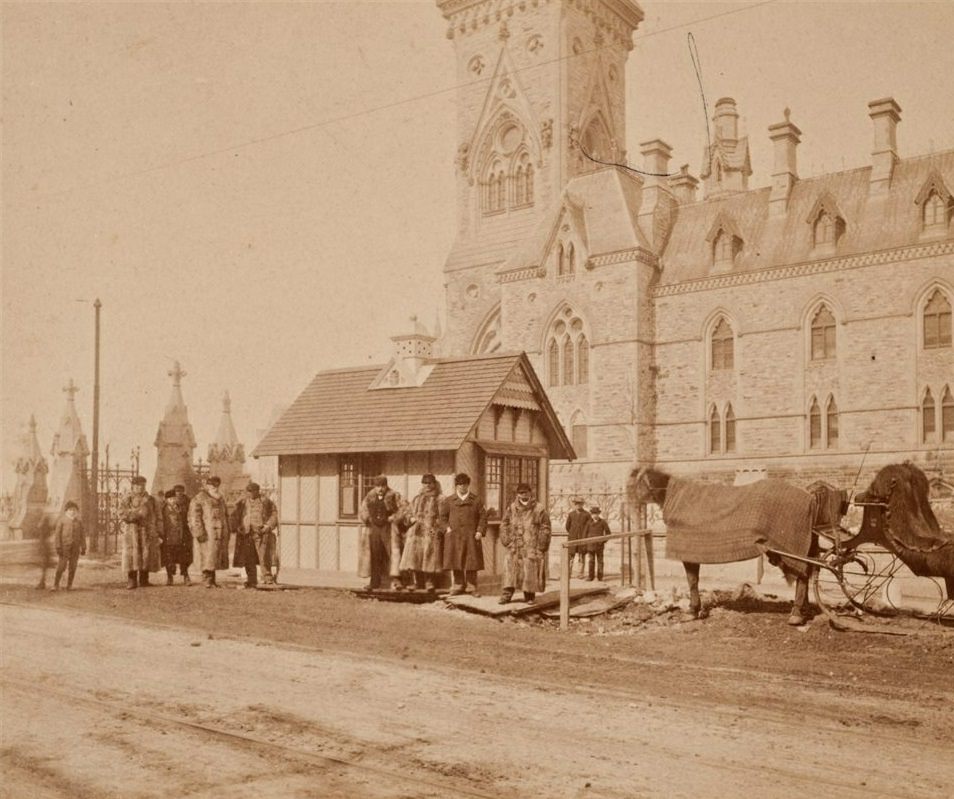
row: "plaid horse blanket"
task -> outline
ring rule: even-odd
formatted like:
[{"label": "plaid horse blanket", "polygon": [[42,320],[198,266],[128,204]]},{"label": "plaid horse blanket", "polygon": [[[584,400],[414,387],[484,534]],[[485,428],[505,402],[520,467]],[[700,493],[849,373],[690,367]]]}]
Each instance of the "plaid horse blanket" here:
[{"label": "plaid horse blanket", "polygon": [[[779,479],[766,479],[742,486],[730,486],[676,478],[669,481],[662,517],[666,525],[666,558],[694,563],[726,563],[754,558],[762,554],[765,547],[803,557],[808,556],[812,540],[812,529],[817,499],[808,492]],[[808,564],[782,557],[782,571],[803,576],[807,574]]]}]

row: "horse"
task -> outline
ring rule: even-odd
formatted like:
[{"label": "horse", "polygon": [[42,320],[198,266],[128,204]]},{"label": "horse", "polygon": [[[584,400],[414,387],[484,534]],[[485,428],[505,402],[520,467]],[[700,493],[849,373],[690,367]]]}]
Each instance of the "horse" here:
[{"label": "horse", "polygon": [[876,475],[867,490],[856,495],[855,503],[864,507],[862,522],[857,535],[841,544],[847,549],[865,542],[879,544],[893,553],[917,576],[944,578],[948,600],[954,599],[954,533],[941,527],[929,503],[929,483],[923,471],[911,462],[884,466]]},{"label": "horse", "polygon": [[628,484],[629,501],[634,506],[653,502],[661,507],[667,527],[667,557],[682,561],[688,581],[691,615],[697,619],[702,611],[699,590],[700,563],[736,562],[756,557],[768,550],[770,562],[780,567],[789,582],[795,581],[795,597],[788,623],[795,626],[805,624],[809,617],[808,586],[812,573],[811,560],[819,549],[813,529],[819,507],[831,508],[831,502],[820,502],[817,496],[781,480],[769,479],[738,487],[675,478],[659,469],[642,468],[632,470]]}]

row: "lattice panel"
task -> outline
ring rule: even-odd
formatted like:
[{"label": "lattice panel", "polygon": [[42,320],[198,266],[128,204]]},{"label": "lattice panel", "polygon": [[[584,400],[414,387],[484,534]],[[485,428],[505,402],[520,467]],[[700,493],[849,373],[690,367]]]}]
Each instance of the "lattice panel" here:
[{"label": "lattice panel", "polygon": [[317,482],[318,478],[314,476],[302,477],[300,480],[300,521],[304,523],[315,523],[317,519],[317,493],[318,489]]},{"label": "lattice panel", "polygon": [[280,562],[284,567],[293,568],[299,568],[298,551],[298,528],[294,525],[281,525],[279,539],[279,546]]},{"label": "lattice panel", "polygon": [[301,526],[299,529],[300,540],[299,555],[301,568],[314,569],[318,568],[317,557],[317,529],[313,526]]},{"label": "lattice panel", "polygon": [[325,571],[335,571],[339,570],[338,558],[338,532],[337,527],[327,526],[323,526],[318,528],[318,568]]}]

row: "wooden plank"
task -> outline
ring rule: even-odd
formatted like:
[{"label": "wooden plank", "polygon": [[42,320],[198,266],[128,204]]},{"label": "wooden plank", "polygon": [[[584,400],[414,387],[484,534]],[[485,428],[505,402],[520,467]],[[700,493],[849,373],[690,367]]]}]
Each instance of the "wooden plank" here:
[{"label": "wooden plank", "polygon": [[[475,597],[469,594],[453,596],[446,596],[445,601],[452,607],[477,613],[496,618],[509,615],[518,616],[536,612],[551,607],[557,606],[561,600],[559,591],[553,590],[539,595],[536,602],[528,603],[521,601],[513,601],[502,606],[498,602],[498,595],[490,595]],[[571,589],[570,595],[572,599],[608,592],[607,586],[592,587]]]},{"label": "wooden plank", "polygon": [[[601,615],[630,603],[637,594],[636,588],[628,588],[615,593],[611,593],[606,596],[599,596],[595,598],[586,598],[569,609],[568,618],[583,618]],[[562,618],[559,609],[548,609],[543,612],[544,616],[551,619]]]},{"label": "wooden plank", "polygon": [[381,601],[414,604],[424,604],[433,602],[443,598],[442,594],[436,592],[418,591],[395,591],[382,589],[374,591],[354,590],[351,592],[362,599],[373,599]]}]

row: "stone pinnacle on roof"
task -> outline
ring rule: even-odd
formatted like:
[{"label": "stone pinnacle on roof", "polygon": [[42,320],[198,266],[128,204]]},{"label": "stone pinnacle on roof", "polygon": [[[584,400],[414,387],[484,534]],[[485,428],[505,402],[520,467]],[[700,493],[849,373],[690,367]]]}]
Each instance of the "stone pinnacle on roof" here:
[{"label": "stone pinnacle on roof", "polygon": [[237,436],[231,416],[231,402],[229,393],[226,389],[224,393],[222,403],[222,414],[217,434],[214,442],[220,451],[230,450],[234,450],[240,443]]},{"label": "stone pinnacle on roof", "polygon": [[82,426],[75,405],[75,395],[79,390],[71,377],[68,383],[62,390],[67,396],[67,403],[61,418],[58,430],[54,436],[51,454],[55,456],[61,454],[66,455],[71,454],[83,455],[88,454],[87,442],[82,431]]}]

